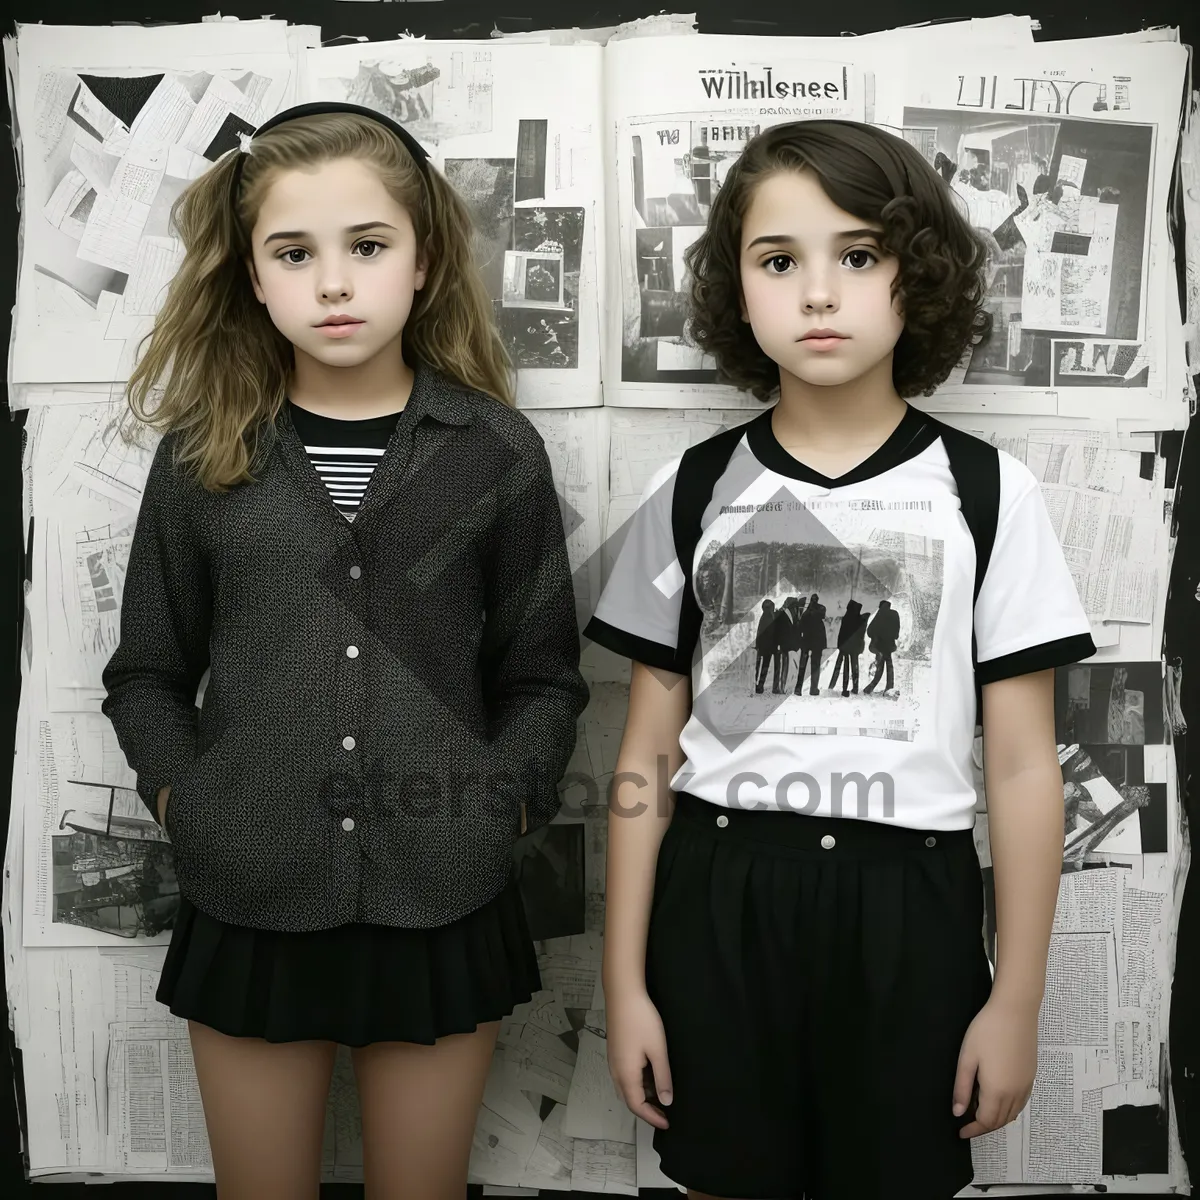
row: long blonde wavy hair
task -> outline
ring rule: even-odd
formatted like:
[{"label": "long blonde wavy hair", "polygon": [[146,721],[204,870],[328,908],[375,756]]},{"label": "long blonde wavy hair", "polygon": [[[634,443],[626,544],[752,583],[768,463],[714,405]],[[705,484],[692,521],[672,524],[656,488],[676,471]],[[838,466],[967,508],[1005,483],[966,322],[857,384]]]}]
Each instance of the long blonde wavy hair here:
[{"label": "long blonde wavy hair", "polygon": [[[511,366],[495,325],[492,305],[471,252],[473,222],[463,201],[431,162],[423,172],[394,133],[381,124],[356,114],[330,113],[300,117],[273,128],[251,142],[249,151],[231,150],[184,190],[170,213],[186,252],[150,331],[138,346],[139,357],[126,386],[127,416],[158,432],[178,431],[175,463],[192,468],[201,485],[215,493],[254,479],[251,470],[262,434],[271,429],[286,396],[294,361],[293,348],[254,296],[248,268],[252,229],[276,173],[352,156],[373,165],[390,194],[411,215],[417,242],[429,258],[426,286],[417,293],[402,336],[406,359],[438,369],[449,378],[514,406]],[[138,424],[122,433],[136,439]]]}]

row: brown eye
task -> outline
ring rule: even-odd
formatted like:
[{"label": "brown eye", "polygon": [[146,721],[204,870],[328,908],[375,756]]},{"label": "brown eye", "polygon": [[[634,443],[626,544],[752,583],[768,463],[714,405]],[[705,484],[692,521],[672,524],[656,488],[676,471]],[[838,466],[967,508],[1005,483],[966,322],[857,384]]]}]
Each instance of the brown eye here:
[{"label": "brown eye", "polygon": [[847,253],[844,260],[855,270],[860,270],[870,265],[876,261],[874,254],[866,249],[854,249]]}]

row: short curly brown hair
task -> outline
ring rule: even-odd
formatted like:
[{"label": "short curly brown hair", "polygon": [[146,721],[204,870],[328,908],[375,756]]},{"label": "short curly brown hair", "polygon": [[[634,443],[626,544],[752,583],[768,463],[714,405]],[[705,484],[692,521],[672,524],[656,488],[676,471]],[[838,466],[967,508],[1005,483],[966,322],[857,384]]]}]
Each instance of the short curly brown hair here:
[{"label": "short curly brown hair", "polygon": [[813,170],[832,203],[854,216],[883,226],[882,249],[899,260],[895,288],[902,300],[905,324],[893,356],[893,384],[901,398],[931,394],[947,377],[969,347],[990,335],[993,320],[984,305],[987,246],[959,210],[946,182],[911,144],[881,129],[852,121],[816,120],[773,125],[753,138],[731,168],[714,201],[705,232],[684,252],[691,278],[689,338],[716,361],[719,379],[766,401],[779,389],[779,366],[760,348],[748,323],[743,320],[740,267],[742,222],[757,188],[766,178],[783,171]]}]

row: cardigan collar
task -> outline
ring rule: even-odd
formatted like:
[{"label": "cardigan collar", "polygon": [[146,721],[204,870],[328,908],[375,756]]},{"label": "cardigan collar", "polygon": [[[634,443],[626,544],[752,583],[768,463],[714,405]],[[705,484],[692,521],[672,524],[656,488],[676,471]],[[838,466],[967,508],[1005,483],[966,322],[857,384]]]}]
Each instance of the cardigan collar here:
[{"label": "cardigan collar", "polygon": [[[474,418],[473,408],[466,393],[433,368],[422,363],[415,366],[413,386],[405,408],[401,411],[382,458],[368,482],[354,526],[358,531],[369,525],[380,502],[394,492],[404,474],[416,431],[427,417],[443,427],[441,434],[448,437],[450,427],[471,425]],[[276,446],[302,486],[321,509],[334,516],[339,527],[351,525],[332,503],[323,482],[309,460],[306,449],[292,420],[288,404],[283,404],[275,420]]]},{"label": "cardigan collar", "polygon": [[[402,413],[410,413],[409,421],[418,421],[425,416],[430,416],[444,424],[467,425],[473,422],[473,410],[461,388],[451,382],[440,372],[420,361],[414,368],[414,378],[409,398]],[[294,432],[288,404],[283,404],[274,422],[281,434],[285,430]]]}]

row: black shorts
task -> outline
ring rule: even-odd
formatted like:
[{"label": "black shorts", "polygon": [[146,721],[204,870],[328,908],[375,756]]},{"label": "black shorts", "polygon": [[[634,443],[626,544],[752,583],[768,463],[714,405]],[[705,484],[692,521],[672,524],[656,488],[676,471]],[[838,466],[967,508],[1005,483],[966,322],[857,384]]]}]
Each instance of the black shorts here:
[{"label": "black shorts", "polygon": [[929,832],[862,820],[718,807],[682,792],[659,852],[647,948],[647,987],[664,1023],[674,1099],[664,1111],[671,1128],[653,1133],[663,1172],[677,1184],[715,1196],[768,1200],[803,1196],[811,1200],[869,1200],[911,1192],[928,1200],[947,1200],[973,1180],[971,1142],[957,1135],[969,1118],[952,1116],[952,1092],[963,1035],[990,993],[991,977],[984,948],[982,879],[971,831]]}]

